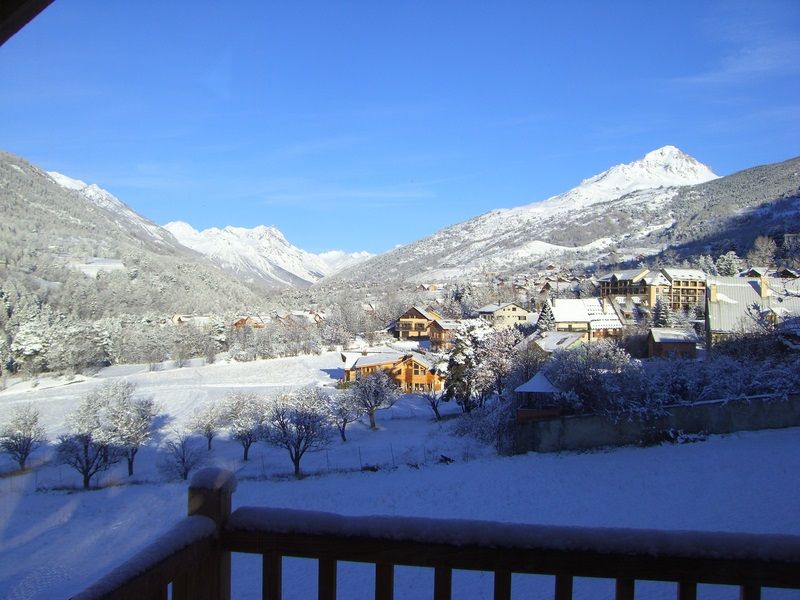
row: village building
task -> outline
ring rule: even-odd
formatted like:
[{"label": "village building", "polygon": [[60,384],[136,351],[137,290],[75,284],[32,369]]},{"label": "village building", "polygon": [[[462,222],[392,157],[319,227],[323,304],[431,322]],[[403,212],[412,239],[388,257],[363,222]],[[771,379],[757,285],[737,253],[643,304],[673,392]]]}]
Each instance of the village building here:
[{"label": "village building", "polygon": [[621,337],[624,329],[623,323],[614,308],[609,298],[584,298],[582,299],[552,299],[551,306],[555,320],[555,331],[564,332],[581,332],[583,340],[590,341],[610,337]]},{"label": "village building", "polygon": [[454,332],[460,327],[460,321],[451,320],[437,319],[430,324],[429,329],[429,337],[431,350],[436,351],[448,351],[452,349],[453,345]]},{"label": "village building", "polygon": [[271,320],[270,317],[263,318],[259,316],[243,316],[235,319],[232,325],[235,330],[240,330],[246,327],[253,329],[261,329],[265,328],[267,323]]},{"label": "village building", "polygon": [[651,328],[648,335],[648,358],[695,358],[697,354],[698,337],[694,331],[690,330],[674,328]]},{"label": "village building", "polygon": [[397,338],[404,339],[430,339],[430,326],[435,320],[443,318],[437,312],[429,308],[426,309],[419,306],[413,306],[399,317],[395,325],[395,333]]},{"label": "village building", "polygon": [[442,391],[444,383],[444,376],[428,358],[418,353],[383,352],[372,354],[365,353],[348,364],[346,359],[343,381],[349,383],[378,371],[382,369],[398,385],[401,391],[409,393],[413,392]]},{"label": "village building", "polygon": [[516,325],[524,325],[529,322],[532,314],[530,311],[515,303],[504,303],[500,304],[492,304],[479,308],[477,312],[479,317],[496,329],[503,329],[512,327]]},{"label": "village building", "polygon": [[598,279],[599,292],[601,297],[616,296],[634,296],[647,297],[647,283],[644,278],[651,271],[646,268],[638,268],[636,269],[614,271]]},{"label": "village building", "polygon": [[663,268],[662,272],[669,281],[670,286],[669,291],[669,297],[670,305],[673,310],[687,309],[692,306],[701,306],[705,305],[706,285],[707,274],[703,271],[698,269]]},{"label": "village building", "polygon": [[655,306],[656,301],[660,298],[667,302],[673,310],[686,309],[695,305],[701,306],[705,303],[706,273],[697,269],[664,268],[659,271],[652,271],[646,268],[612,272],[600,278],[598,284],[601,297],[639,297],[643,306],[651,308]]},{"label": "village building", "polygon": [[715,277],[709,280],[706,307],[706,330],[708,343],[710,347],[728,336],[749,331],[756,331],[765,326],[778,326],[784,322],[795,320],[800,317],[800,280],[792,280],[773,278]]},{"label": "village building", "polygon": [[548,355],[558,350],[566,350],[577,347],[583,344],[585,340],[585,336],[582,332],[553,331],[542,334],[533,339],[533,343],[543,352]]}]

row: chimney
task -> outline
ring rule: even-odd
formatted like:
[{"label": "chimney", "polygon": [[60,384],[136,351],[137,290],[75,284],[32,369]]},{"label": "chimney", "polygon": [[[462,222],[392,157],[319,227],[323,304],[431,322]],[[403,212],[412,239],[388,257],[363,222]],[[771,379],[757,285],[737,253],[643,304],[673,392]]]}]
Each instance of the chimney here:
[{"label": "chimney", "polygon": [[605,295],[602,299],[602,308],[603,314],[607,314],[609,312],[610,302],[609,298]]},{"label": "chimney", "polygon": [[763,275],[759,278],[760,296],[763,299],[767,298],[770,294],[769,285],[768,279],[766,275]]},{"label": "chimney", "polygon": [[718,303],[718,286],[716,282],[711,282],[708,287],[709,289],[709,301],[712,303]]}]

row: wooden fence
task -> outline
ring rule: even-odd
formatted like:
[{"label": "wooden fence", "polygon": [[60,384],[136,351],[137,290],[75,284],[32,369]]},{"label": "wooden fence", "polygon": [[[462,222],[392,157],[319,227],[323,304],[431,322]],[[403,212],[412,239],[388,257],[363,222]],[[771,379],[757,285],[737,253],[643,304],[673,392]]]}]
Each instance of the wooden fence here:
[{"label": "wooden fence", "polygon": [[230,552],[261,554],[263,573],[262,597],[267,600],[281,599],[283,556],[318,559],[318,599],[333,600],[337,597],[337,563],[344,561],[375,564],[375,599],[393,599],[395,565],[425,567],[434,569],[433,599],[450,599],[453,570],[493,571],[495,599],[510,599],[512,573],[553,575],[553,597],[558,600],[572,599],[573,577],[595,577],[615,580],[617,600],[634,599],[636,580],[675,581],[678,600],[696,599],[698,583],[739,585],[741,600],[759,599],[762,587],[800,589],[800,536],[546,526],[478,521],[392,517],[354,517],[300,510],[242,507],[231,513],[231,496],[237,484],[234,475],[227,471],[212,468],[202,470],[193,478],[188,500],[189,516],[147,548],[77,596],[75,600],[110,599],[166,599],[171,588],[173,600],[229,600],[231,585]]}]

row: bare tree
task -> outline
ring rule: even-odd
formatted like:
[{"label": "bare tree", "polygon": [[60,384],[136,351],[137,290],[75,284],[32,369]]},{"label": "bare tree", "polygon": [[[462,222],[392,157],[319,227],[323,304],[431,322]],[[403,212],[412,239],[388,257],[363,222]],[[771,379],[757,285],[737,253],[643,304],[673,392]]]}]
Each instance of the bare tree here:
[{"label": "bare tree", "polygon": [[16,410],[9,421],[0,428],[0,451],[7,453],[18,463],[20,470],[24,470],[28,459],[31,453],[47,441],[44,429],[39,423],[39,411],[28,404]]},{"label": "bare tree", "polygon": [[232,437],[243,446],[243,460],[247,461],[249,457],[249,451],[252,445],[262,438],[262,432],[266,416],[266,409],[264,400],[258,394],[238,392],[229,394],[226,398],[223,410],[224,421],[230,431]]},{"label": "bare tree", "polygon": [[195,411],[191,419],[190,424],[191,430],[204,436],[207,441],[207,450],[211,450],[212,439],[218,434],[220,428],[223,424],[223,415],[218,404],[208,403]]},{"label": "bare tree", "polygon": [[269,410],[264,435],[265,441],[277,447],[286,449],[293,464],[295,477],[299,478],[301,474],[300,463],[305,452],[319,450],[329,445],[332,431],[328,418],[327,410],[328,396],[317,387],[308,387],[279,399]]},{"label": "bare tree", "polygon": [[350,390],[334,395],[330,400],[328,404],[328,411],[329,417],[338,430],[343,443],[347,441],[346,434],[346,429],[347,425],[356,421],[362,417],[365,413],[363,408]]},{"label": "bare tree", "polygon": [[159,469],[163,475],[171,479],[179,478],[186,481],[190,473],[205,462],[205,455],[192,441],[190,434],[184,431],[178,431],[173,433],[172,437],[166,440],[164,444],[166,455],[159,465]]},{"label": "bare tree", "polygon": [[777,245],[773,239],[767,236],[758,236],[754,241],[753,246],[746,256],[747,262],[750,267],[756,266],[769,267],[773,265],[775,261],[775,256],[777,252]]},{"label": "bare tree", "polygon": [[106,470],[119,459],[120,455],[111,444],[108,432],[103,426],[100,414],[99,397],[95,395],[89,394],[81,402],[75,412],[68,416],[67,423],[72,433],[60,436],[57,450],[59,461],[75,469],[83,477],[83,488],[88,490],[92,477],[99,472]]},{"label": "bare tree", "polygon": [[98,406],[105,411],[104,419],[108,432],[110,442],[121,450],[127,461],[128,476],[132,476],[134,471],[134,461],[140,447],[148,442],[152,433],[153,422],[158,412],[158,408],[153,399],[149,397],[134,397],[136,385],[122,380],[108,382],[89,393],[95,395]]},{"label": "bare tree", "polygon": [[423,398],[434,413],[435,420],[439,421],[441,418],[439,407],[444,400],[444,395],[443,391],[429,390],[422,394]]},{"label": "bare tree", "polygon": [[400,394],[398,387],[383,370],[379,370],[353,382],[350,389],[356,402],[364,411],[368,415],[371,429],[377,429],[375,417],[376,410],[393,406],[399,398]]}]

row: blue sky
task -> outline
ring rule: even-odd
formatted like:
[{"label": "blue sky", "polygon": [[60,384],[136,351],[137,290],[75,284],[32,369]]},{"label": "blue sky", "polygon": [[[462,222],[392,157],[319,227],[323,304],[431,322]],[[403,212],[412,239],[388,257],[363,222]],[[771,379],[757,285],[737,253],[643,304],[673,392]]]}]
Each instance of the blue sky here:
[{"label": "blue sky", "polygon": [[781,2],[371,2],[151,2],[58,0],[0,49],[0,147],[45,168],[101,185],[153,221],[185,220],[199,229],[213,226],[274,224],[296,245],[313,252],[333,249],[383,251],[492,209],[530,203],[567,190],[589,176],[667,144],[674,144],[722,174],[800,155],[800,2]]}]

